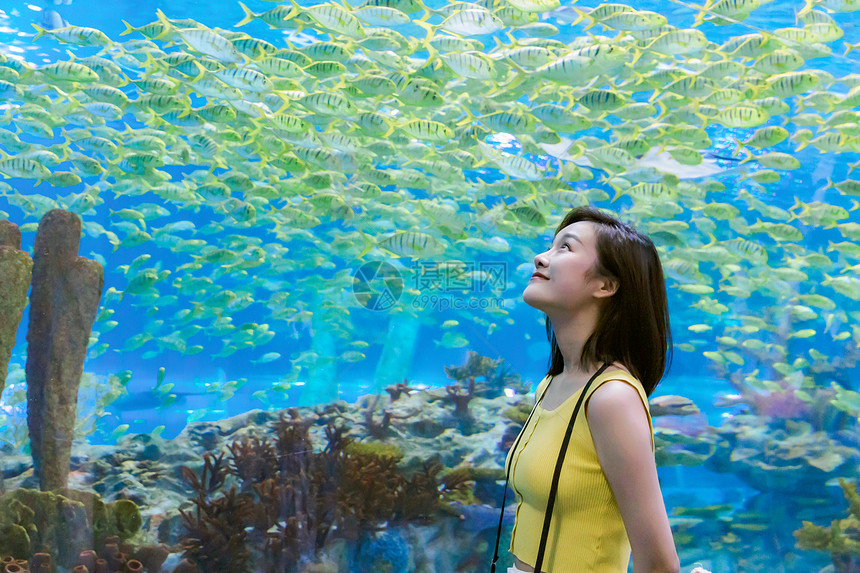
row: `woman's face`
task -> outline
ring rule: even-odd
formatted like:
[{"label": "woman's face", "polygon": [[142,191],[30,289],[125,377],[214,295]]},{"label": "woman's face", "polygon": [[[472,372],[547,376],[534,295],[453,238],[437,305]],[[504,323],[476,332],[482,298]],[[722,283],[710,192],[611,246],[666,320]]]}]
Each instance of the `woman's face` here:
[{"label": "woman's face", "polygon": [[588,221],[580,221],[563,228],[555,237],[550,249],[536,255],[534,261],[534,271],[547,278],[531,277],[523,293],[523,300],[531,306],[548,313],[554,310],[576,311],[586,305],[597,304],[601,298],[611,295],[614,290],[610,292],[606,290],[609,282],[604,278],[595,275],[593,271],[597,264],[596,237],[595,225]]}]

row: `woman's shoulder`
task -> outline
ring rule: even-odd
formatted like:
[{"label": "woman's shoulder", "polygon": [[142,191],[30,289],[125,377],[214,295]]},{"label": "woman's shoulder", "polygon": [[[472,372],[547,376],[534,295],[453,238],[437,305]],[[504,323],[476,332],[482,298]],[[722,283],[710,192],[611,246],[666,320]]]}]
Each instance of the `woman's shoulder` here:
[{"label": "woman's shoulder", "polygon": [[606,369],[605,373],[610,375],[614,374],[616,375],[620,375],[631,378],[637,380],[636,378],[624,364],[619,362],[613,362]]},{"label": "woman's shoulder", "polygon": [[614,362],[609,366],[601,377],[602,381],[599,385],[600,388],[612,386],[612,381],[617,380],[619,384],[625,384],[635,387],[639,393],[643,395],[647,402],[647,396],[645,392],[644,387],[639,379],[626,367],[622,363]]}]

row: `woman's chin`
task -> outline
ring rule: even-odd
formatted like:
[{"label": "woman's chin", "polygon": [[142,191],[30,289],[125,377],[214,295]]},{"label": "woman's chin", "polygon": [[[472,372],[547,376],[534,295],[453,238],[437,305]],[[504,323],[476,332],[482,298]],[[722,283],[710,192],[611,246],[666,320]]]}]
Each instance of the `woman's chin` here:
[{"label": "woman's chin", "polygon": [[522,298],[525,303],[539,310],[543,310],[542,307],[542,302],[539,298],[529,291],[527,286],[523,293]]}]

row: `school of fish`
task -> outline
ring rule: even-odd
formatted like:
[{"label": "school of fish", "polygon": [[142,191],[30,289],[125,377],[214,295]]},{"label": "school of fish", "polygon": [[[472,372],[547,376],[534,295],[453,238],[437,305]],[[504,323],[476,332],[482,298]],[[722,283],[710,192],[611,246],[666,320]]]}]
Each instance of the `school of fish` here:
[{"label": "school of fish", "polygon": [[[58,206],[80,214],[86,235],[142,254],[117,270],[124,278],[105,292],[91,342],[90,358],[110,349],[99,337],[119,325],[128,333],[120,350],[154,358],[169,350],[190,356],[223,343],[213,357],[224,358],[243,348],[260,349],[256,364],[282,358],[265,345],[316,316],[340,342],[338,356],[322,357],[310,351],[291,356],[293,372],[325,362],[363,360],[366,346],[349,292],[358,262],[377,259],[401,260],[405,278],[411,261],[439,260],[440,267],[482,277],[465,262],[501,256],[530,273],[538,237],[546,237],[568,207],[589,203],[617,210],[658,242],[671,293],[690,303],[673,315],[677,347],[723,365],[768,364],[785,376],[827,356],[789,352],[789,339],[810,339],[860,347],[860,220],[860,181],[851,178],[857,163],[815,197],[780,180],[801,167],[796,153],[807,147],[853,159],[860,150],[860,72],[838,77],[805,64],[814,57],[850,59],[857,46],[845,42],[833,15],[860,10],[859,0],[810,0],[798,8],[796,26],[749,33],[715,44],[701,30],[712,24],[742,24],[763,0],[707,0],[690,28],[676,28],[661,14],[614,2],[582,9],[552,0],[485,0],[429,6],[420,0],[369,0],[357,8],[333,0],[313,6],[286,3],[257,14],[241,4],[246,17],[228,30],[157,14],[113,39],[96,29],[72,26],[34,31],[74,48],[67,59],[43,65],[0,54],[0,175],[0,204],[25,232],[34,232],[40,215]],[[513,322],[508,307],[462,312],[444,324],[443,347],[469,345],[460,323],[478,325],[489,334]],[[714,147],[714,127],[730,132],[736,186],[718,182]],[[131,326],[112,319],[116,305],[127,296],[149,319]],[[253,20],[286,32],[277,45],[239,31]],[[233,324],[232,315],[252,306],[261,318],[255,323]],[[813,250],[803,240],[819,230],[828,232],[827,248]],[[561,42],[557,24],[582,30],[573,41]],[[505,299],[516,305],[523,286],[510,279]],[[37,183],[34,192],[20,193],[14,185],[22,178]],[[188,261],[174,268],[160,260],[159,251]],[[400,317],[430,312],[402,304]],[[765,301],[763,311],[744,302],[754,295]],[[774,194],[795,205],[780,208]]]}]

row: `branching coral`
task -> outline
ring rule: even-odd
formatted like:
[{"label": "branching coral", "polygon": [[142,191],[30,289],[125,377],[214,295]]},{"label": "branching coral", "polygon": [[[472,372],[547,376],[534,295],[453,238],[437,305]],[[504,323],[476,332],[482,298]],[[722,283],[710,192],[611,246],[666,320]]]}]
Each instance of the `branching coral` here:
[{"label": "branching coral", "polygon": [[498,361],[480,355],[476,352],[468,350],[466,362],[463,366],[445,366],[444,369],[447,375],[454,380],[461,382],[471,378],[484,377],[489,379],[495,372],[498,365]]},{"label": "branching coral", "polygon": [[383,408],[381,422],[377,422],[374,417],[377,404],[380,398],[378,395],[373,397],[372,401],[368,405],[363,412],[364,424],[368,435],[376,439],[383,439],[392,435],[391,423],[393,419],[406,417],[395,415],[387,409]]},{"label": "branching coral", "polygon": [[[345,435],[344,428],[329,424],[324,428],[328,443],[322,451],[314,452],[309,432],[316,418],[303,418],[293,408],[275,424],[276,442],[251,437],[229,445],[230,456],[227,463],[208,454],[200,476],[188,468],[182,468],[182,475],[195,492],[192,502],[196,510],[181,512],[187,535],[184,542],[186,560],[202,573],[213,571],[244,571],[251,559],[269,573],[291,570],[316,559],[332,535],[354,542],[363,534],[381,529],[383,525],[430,517],[438,508],[441,492],[437,476],[443,466],[431,461],[408,478],[397,467],[403,453],[382,444],[355,443]],[[239,486],[219,494],[234,476],[238,478]]]},{"label": "branching coral", "polygon": [[228,447],[232,455],[229,471],[240,479],[243,485],[243,489],[247,489],[250,484],[263,482],[275,478],[278,468],[278,457],[274,446],[265,439],[261,440],[255,437],[235,442]]},{"label": "branching coral", "polygon": [[188,466],[181,466],[179,469],[182,477],[192,488],[196,492],[205,496],[213,493],[224,483],[225,477],[225,468],[223,464],[224,453],[216,457],[211,454],[206,454],[204,457],[204,465],[200,479]]},{"label": "branching coral", "polygon": [[253,502],[249,496],[237,493],[235,486],[228,492],[216,498],[207,498],[199,493],[193,501],[196,508],[193,512],[179,511],[188,534],[184,540],[184,556],[196,565],[200,573],[222,573],[226,571],[241,573],[250,571],[251,555],[246,545],[247,537],[245,522],[253,514]]},{"label": "branching coral", "polygon": [[502,395],[505,388],[513,388],[522,393],[528,392],[528,388],[522,385],[520,376],[514,373],[509,365],[503,359],[493,359],[480,355],[473,351],[468,351],[466,362],[463,366],[445,366],[444,370],[448,376],[462,385],[471,379],[476,380],[483,378],[482,382],[477,386],[475,394],[487,398],[495,398]]},{"label": "branching coral", "polygon": [[475,396],[475,382],[474,377],[469,377],[466,388],[461,387],[460,384],[450,385],[446,386],[447,395],[445,400],[453,403],[455,407],[454,415],[461,420],[467,420],[473,418],[469,410],[468,405]]},{"label": "branching coral", "polygon": [[387,393],[389,393],[391,402],[398,400],[401,394],[405,393],[408,395],[412,392],[417,390],[408,385],[408,380],[404,378],[404,382],[389,386],[385,389]]}]

